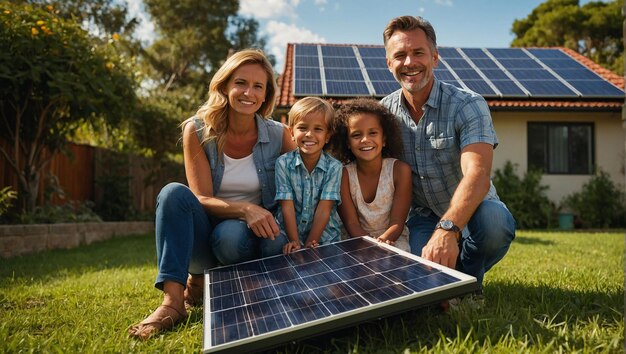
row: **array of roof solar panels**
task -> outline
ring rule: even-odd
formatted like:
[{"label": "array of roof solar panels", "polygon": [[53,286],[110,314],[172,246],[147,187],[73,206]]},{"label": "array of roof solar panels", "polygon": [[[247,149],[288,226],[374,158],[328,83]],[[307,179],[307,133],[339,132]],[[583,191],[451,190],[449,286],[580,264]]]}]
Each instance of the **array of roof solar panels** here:
[{"label": "array of roof solar panels", "polygon": [[[439,62],[434,71],[437,78],[444,82],[479,93],[487,98],[610,98],[623,99],[624,91],[595,73],[559,49],[547,48],[461,48],[439,47]],[[368,96],[383,97],[400,88],[386,64],[384,47],[368,46],[351,46],[300,44],[294,44],[294,97],[311,96],[350,97]]]},{"label": "array of roof solar panels", "polygon": [[205,272],[204,352],[257,350],[361,322],[378,318],[464,294],[477,289],[476,278],[427,261],[387,245],[383,245],[368,237],[361,237],[313,248],[303,249],[288,255],[281,255],[223,267],[210,269]]}]

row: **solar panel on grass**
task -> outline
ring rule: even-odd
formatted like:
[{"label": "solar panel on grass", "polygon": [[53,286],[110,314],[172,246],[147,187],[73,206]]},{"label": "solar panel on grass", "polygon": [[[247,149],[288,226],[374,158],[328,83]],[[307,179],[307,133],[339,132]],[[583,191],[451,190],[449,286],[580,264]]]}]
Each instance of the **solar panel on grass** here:
[{"label": "solar panel on grass", "polygon": [[281,255],[223,267],[210,269],[205,272],[204,340],[203,352],[239,351],[259,350],[291,341],[397,313],[475,291],[478,287],[475,278],[380,243],[369,237],[351,239],[311,249],[304,249],[288,255]]}]

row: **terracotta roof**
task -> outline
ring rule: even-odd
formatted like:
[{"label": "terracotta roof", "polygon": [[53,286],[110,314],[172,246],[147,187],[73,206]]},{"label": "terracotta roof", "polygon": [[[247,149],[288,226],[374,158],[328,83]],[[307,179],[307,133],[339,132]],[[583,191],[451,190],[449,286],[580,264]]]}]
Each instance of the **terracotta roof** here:
[{"label": "terracotta roof", "polygon": [[[535,99],[537,98],[515,100],[507,99],[493,99],[489,98],[487,101],[490,107],[494,109],[513,109],[520,108],[535,109],[539,108],[552,109],[589,109],[612,110],[620,110],[624,104],[624,100],[613,100],[609,99],[605,100],[598,99],[594,100],[550,99]],[[293,93],[293,63],[294,43],[289,43],[287,48],[284,71],[279,77],[278,81],[279,87],[279,95],[277,99],[277,108],[290,108],[297,100]],[[625,81],[624,77],[620,76],[596,63],[580,54],[570,49],[562,47],[549,47],[555,49],[560,49],[579,62],[594,72],[620,88],[624,89],[625,85]],[[339,104],[347,99],[345,97],[339,98],[328,97],[329,102]],[[357,45],[360,47],[382,47],[379,45]],[[337,44],[331,44],[334,46],[353,46],[348,44],[339,45]]]}]

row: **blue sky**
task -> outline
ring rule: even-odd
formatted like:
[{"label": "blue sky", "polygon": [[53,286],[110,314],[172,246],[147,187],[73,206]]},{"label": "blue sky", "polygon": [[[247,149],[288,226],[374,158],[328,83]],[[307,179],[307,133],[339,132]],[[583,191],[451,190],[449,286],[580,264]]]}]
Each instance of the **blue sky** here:
[{"label": "blue sky", "polygon": [[[284,67],[284,59],[287,43],[372,44],[382,44],[382,31],[389,20],[394,17],[404,15],[419,15],[430,21],[436,29],[439,46],[468,47],[508,47],[513,39],[511,28],[514,20],[527,17],[534,8],[544,1],[539,0],[380,0],[240,0],[240,15],[257,18],[261,26],[261,34],[268,39],[268,51],[276,56],[277,62],[275,69],[281,74]],[[142,21],[137,34],[148,41],[155,30],[148,17],[141,10],[141,0],[128,0],[130,12],[138,14]],[[581,5],[589,1],[582,0]]]}]

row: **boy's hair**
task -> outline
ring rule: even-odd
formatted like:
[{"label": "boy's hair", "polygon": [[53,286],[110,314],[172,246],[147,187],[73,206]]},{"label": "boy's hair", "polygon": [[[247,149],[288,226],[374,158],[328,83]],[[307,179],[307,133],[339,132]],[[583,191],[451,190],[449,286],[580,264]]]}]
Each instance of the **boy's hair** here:
[{"label": "boy's hair", "polygon": [[289,111],[288,116],[288,125],[291,129],[304,117],[310,114],[319,113],[323,114],[327,129],[328,129],[331,134],[333,130],[333,121],[335,113],[334,109],[331,103],[323,99],[316,97],[305,97],[296,102]]},{"label": "boy's hair", "polygon": [[344,163],[348,163],[356,159],[349,147],[348,126],[349,119],[353,116],[359,114],[370,114],[378,117],[381,126],[383,131],[385,145],[382,149],[382,156],[387,157],[400,158],[403,151],[402,139],[399,126],[396,117],[385,107],[375,100],[366,98],[359,98],[348,101],[337,110],[335,120],[334,134],[331,140],[331,153],[339,160]]}]

